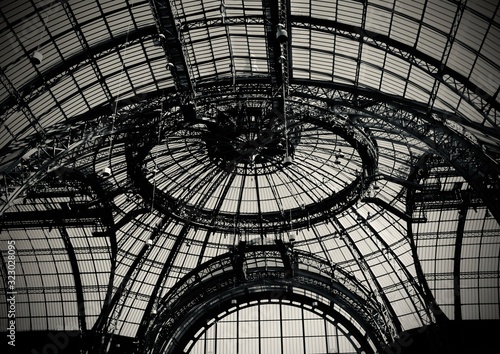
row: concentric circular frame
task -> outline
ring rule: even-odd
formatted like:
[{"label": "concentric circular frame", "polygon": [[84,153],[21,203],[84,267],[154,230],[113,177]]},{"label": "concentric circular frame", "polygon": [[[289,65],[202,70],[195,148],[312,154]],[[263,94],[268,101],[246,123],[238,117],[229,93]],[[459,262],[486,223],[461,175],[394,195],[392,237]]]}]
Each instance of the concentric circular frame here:
[{"label": "concentric circular frame", "polygon": [[[145,113],[158,116],[148,128],[129,134],[127,150],[127,162],[132,181],[148,204],[173,217],[196,226],[229,233],[239,232],[244,233],[277,233],[299,228],[309,227],[314,224],[328,219],[346,210],[357,202],[367,191],[373,178],[377,172],[377,147],[368,134],[351,123],[346,116],[336,115],[326,108],[315,105],[308,106],[292,98],[288,106],[287,113],[296,127],[305,125],[322,130],[346,142],[359,157],[362,168],[351,171],[343,189],[320,196],[319,200],[309,203],[284,207],[280,210],[264,211],[255,214],[226,212],[188,203],[187,198],[179,198],[171,191],[157,187],[156,174],[161,172],[156,166],[154,148],[158,146],[168,146],[168,138],[175,137],[176,142],[181,141],[186,146],[194,141],[198,144],[192,148],[206,153],[206,159],[213,162],[213,171],[209,171],[207,178],[211,178],[222,171],[228,176],[229,184],[234,174],[260,175],[280,171],[286,172],[295,166],[288,166],[283,163],[280,156],[274,157],[265,164],[254,163],[246,161],[233,168],[227,168],[214,159],[205,136],[218,128],[202,128],[211,124],[217,126],[216,119],[199,114],[194,120],[186,119],[181,107],[173,107],[164,113],[152,111]],[[261,146],[273,144],[281,137],[270,129],[255,138]],[[177,185],[185,190],[184,195],[189,196],[189,171],[176,177]],[[243,96],[241,104],[248,104],[250,97]],[[201,106],[197,111],[206,113],[209,109]],[[213,190],[219,182],[214,179],[213,184],[209,189]],[[269,109],[264,114],[274,114]],[[161,111],[164,107],[156,110]],[[172,151],[167,152],[172,155]]]}]

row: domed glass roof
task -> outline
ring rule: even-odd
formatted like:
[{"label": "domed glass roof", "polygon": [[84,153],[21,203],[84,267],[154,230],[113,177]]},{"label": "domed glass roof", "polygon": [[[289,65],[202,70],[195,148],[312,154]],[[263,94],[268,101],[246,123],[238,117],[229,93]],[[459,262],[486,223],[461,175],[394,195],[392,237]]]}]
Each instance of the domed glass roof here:
[{"label": "domed glass roof", "polygon": [[[235,251],[240,245],[277,247],[276,239],[295,252],[313,255],[359,282],[359,288],[376,294],[379,304],[390,314],[392,334],[438,321],[442,317],[452,319],[499,319],[500,186],[499,67],[500,14],[497,1],[388,0],[330,1],[312,0],[86,1],[5,1],[0,12],[1,49],[0,132],[0,206],[2,239],[16,241],[17,330],[21,331],[70,329],[138,338],[147,332],[151,309],[166,300],[173,286],[208,262]],[[258,263],[244,258],[249,270]],[[3,254],[8,252],[7,241],[0,244]],[[298,269],[309,269],[303,257]],[[2,272],[8,272],[4,256]]]}]

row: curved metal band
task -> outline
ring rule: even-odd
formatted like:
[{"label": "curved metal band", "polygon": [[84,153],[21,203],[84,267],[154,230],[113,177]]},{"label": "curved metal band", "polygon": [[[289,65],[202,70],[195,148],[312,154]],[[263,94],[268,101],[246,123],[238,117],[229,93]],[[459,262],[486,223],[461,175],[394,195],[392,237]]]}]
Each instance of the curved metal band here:
[{"label": "curved metal band", "polygon": [[[223,302],[235,297],[245,297],[247,302],[252,295],[272,292],[286,296],[310,292],[318,294],[324,299],[324,311],[335,317],[333,307],[339,306],[355,320],[359,327],[365,329],[372,342],[378,346],[385,342],[390,342],[394,334],[393,319],[388,317],[383,304],[367,289],[352,276],[338,267],[308,253],[294,251],[278,241],[276,245],[267,245],[251,246],[216,257],[188,274],[172,288],[159,304],[158,314],[149,324],[146,337],[151,342],[142,344],[146,347],[161,349],[175,337],[177,341],[184,336],[194,318],[201,320],[209,310],[217,308]],[[243,259],[249,268],[242,269]]]}]

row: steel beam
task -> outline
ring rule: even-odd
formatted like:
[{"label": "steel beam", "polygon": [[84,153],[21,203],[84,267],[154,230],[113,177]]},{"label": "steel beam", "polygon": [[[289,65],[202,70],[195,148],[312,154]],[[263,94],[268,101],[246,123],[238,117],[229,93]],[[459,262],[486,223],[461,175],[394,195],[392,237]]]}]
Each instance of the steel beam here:
[{"label": "steel beam", "polygon": [[161,272],[158,277],[153,291],[143,315],[136,337],[139,341],[148,341],[148,338],[145,337],[147,328],[148,328],[150,321],[153,321],[155,316],[151,313],[153,308],[160,300],[159,298],[163,284],[167,279],[174,263],[175,259],[179,253],[177,253],[186,240],[185,238],[190,226],[185,223],[177,238],[173,246],[168,255]]},{"label": "steel beam", "polygon": [[154,242],[160,233],[163,227],[170,218],[167,216],[162,219],[161,225],[155,228],[144,245],[140,250],[130,266],[112,297],[104,304],[100,314],[92,329],[92,334],[97,336],[102,335],[104,340],[95,347],[91,347],[89,353],[107,353],[112,342],[113,337],[117,334],[121,315],[133,285],[135,279],[141,268],[146,261],[150,253],[153,248]]},{"label": "steel beam", "polygon": [[184,47],[182,35],[178,21],[178,16],[174,13],[176,9],[169,0],[151,0],[150,4],[159,34],[160,41],[165,52],[168,62],[166,70],[170,70],[178,92],[185,97],[180,96],[182,105],[187,105],[189,99],[193,99],[194,89],[192,81],[192,75],[190,65],[187,61],[188,57]]},{"label": "steel beam", "polygon": [[[247,269],[248,279],[243,282],[234,282],[235,273],[232,264],[232,252],[215,257],[189,273],[171,289],[161,301],[158,310],[158,315],[154,318],[141,342],[141,352],[161,353],[171,337],[180,338],[185,332],[182,323],[188,314],[190,320],[201,313],[206,313],[207,308],[198,305],[204,303],[222,304],[229,295],[232,299],[240,293],[248,298],[248,291],[253,292],[265,291],[262,284],[270,284],[275,291],[278,284],[285,284],[289,291],[294,287],[321,294],[337,305],[342,306],[369,335],[376,345],[380,345],[385,341],[390,341],[394,334],[393,327],[394,320],[383,304],[373,297],[373,293],[352,276],[337,265],[332,264],[309,253],[298,251],[296,259],[299,264],[296,273],[290,278],[285,278],[285,267],[252,267]],[[269,245],[267,246],[247,246],[244,253],[247,260],[260,259],[273,259],[280,264],[281,254],[277,247]],[[258,287],[260,291],[253,291],[254,287]],[[307,270],[299,265],[307,265]],[[217,297],[217,302],[210,300]],[[329,303],[327,308],[332,309]]]},{"label": "steel beam", "polygon": [[[37,99],[48,90],[67,77],[88,64],[89,57],[96,61],[106,56],[134,43],[153,38],[157,33],[156,26],[146,26],[130,32],[127,34],[122,34],[115,37],[111,40],[100,43],[90,47],[85,51],[80,52],[68,58],[44,72],[43,75],[37,76],[23,86],[17,89],[21,98],[26,102],[30,102]],[[7,114],[12,108],[17,109],[18,99],[14,96],[8,96],[0,106],[0,118]]]},{"label": "steel beam", "polygon": [[454,305],[454,320],[462,320],[461,284],[461,261],[462,247],[464,236],[464,231],[467,218],[466,218],[469,207],[469,203],[467,199],[465,199],[459,211],[459,218],[457,228],[455,247],[454,255],[453,272],[453,283]]},{"label": "steel beam", "polygon": [[435,58],[416,49],[412,46],[399,42],[388,36],[384,35],[351,25],[330,20],[309,17],[307,16],[293,15],[290,19],[293,27],[315,30],[330,33],[348,38],[355,41],[362,41],[366,44],[394,55],[421,69],[435,79],[446,86],[474,107],[488,122],[494,126],[498,126],[498,119],[497,115],[500,110],[500,102],[473,83],[468,78],[454,70],[444,65],[440,60]]},{"label": "steel beam", "polygon": [[94,208],[96,209],[79,210],[55,210],[39,211],[17,212],[7,212],[2,215],[1,226],[3,229],[30,228],[38,228],[64,226],[97,225],[101,220],[109,211],[103,208]]},{"label": "steel beam", "polygon": [[367,203],[371,203],[379,206],[388,211],[394,215],[408,223],[412,223],[415,222],[411,216],[399,210],[393,206],[386,202],[378,198],[371,197],[367,197],[362,199],[363,202]]},{"label": "steel beam", "polygon": [[[292,86],[295,95],[330,103],[335,106],[337,114],[347,116],[352,109],[366,115],[366,120],[378,119],[399,129],[411,135],[423,143],[457,170],[473,187],[488,207],[497,220],[500,220],[500,165],[485,154],[479,146],[444,122],[428,116],[425,112],[412,105],[409,100],[406,106],[398,102],[393,102],[389,99],[383,100],[381,94],[377,101],[353,92],[346,92],[342,90],[336,84],[318,83],[322,86]],[[363,119],[358,119],[356,124],[363,125]],[[368,101],[372,102],[368,105],[363,105]]]},{"label": "steel beam", "polygon": [[85,301],[82,280],[78,262],[70,237],[67,231],[65,226],[59,226],[58,229],[60,233],[64,243],[67,253],[73,275],[74,282],[75,286],[77,305],[77,311],[79,327],[80,333],[85,333],[87,329],[85,306]]}]

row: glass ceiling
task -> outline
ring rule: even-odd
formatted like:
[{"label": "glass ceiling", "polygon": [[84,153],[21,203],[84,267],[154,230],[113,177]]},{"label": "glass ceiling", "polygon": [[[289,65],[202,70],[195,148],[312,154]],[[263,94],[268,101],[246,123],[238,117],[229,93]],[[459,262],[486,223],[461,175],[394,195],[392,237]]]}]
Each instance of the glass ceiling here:
[{"label": "glass ceiling", "polygon": [[[500,172],[499,82],[500,4],[496,1],[391,0],[329,1],[314,0],[106,1],[24,1],[3,1],[0,13],[0,125],[0,187],[1,239],[16,241],[17,330],[101,330],[132,338],[143,333],[148,314],[186,274],[241,244],[270,245],[278,238],[298,251],[312,254],[345,271],[388,304],[402,331],[437,321],[442,315],[450,319],[500,319]],[[327,336],[323,351],[336,339],[347,352],[361,349],[338,339],[338,328],[323,318],[310,317],[300,305],[287,310],[298,323],[315,322],[311,336]],[[239,320],[253,315],[249,307],[220,320],[230,339]],[[218,342],[213,325],[203,333],[192,351],[204,353],[200,346]],[[262,349],[268,339],[244,335],[243,347],[256,339]],[[2,274],[6,277],[7,242],[2,242]],[[285,25],[287,41],[276,37],[277,24]],[[262,320],[259,329],[282,317]],[[313,344],[304,343],[305,353],[316,350]],[[7,324],[7,314],[2,307],[0,321]],[[32,61],[38,52],[43,56],[40,65]],[[258,303],[259,312],[271,305]]]}]

